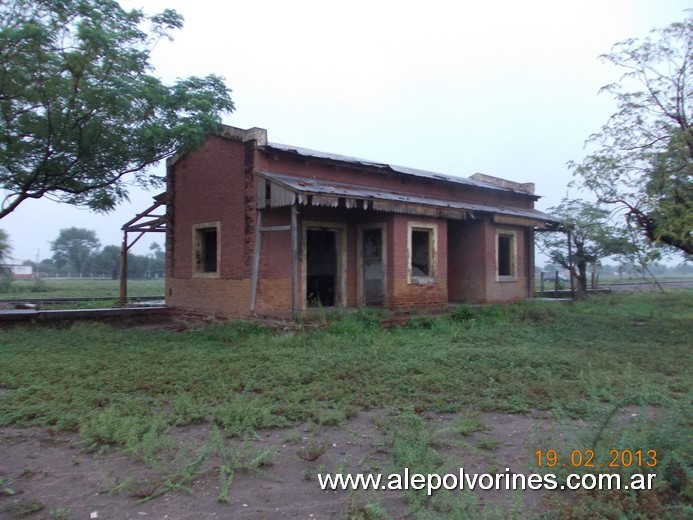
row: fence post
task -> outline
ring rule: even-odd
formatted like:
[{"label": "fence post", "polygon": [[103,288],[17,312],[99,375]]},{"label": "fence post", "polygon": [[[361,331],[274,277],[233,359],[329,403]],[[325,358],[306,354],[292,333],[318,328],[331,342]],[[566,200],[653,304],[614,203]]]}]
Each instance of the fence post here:
[{"label": "fence post", "polygon": [[597,277],[596,268],[594,264],[593,264],[591,276],[591,282],[592,288],[593,290],[597,288],[596,275]]},{"label": "fence post", "polygon": [[540,274],[540,292],[541,298],[544,298],[544,274],[543,270]]},{"label": "fence post", "polygon": [[128,253],[127,236],[127,232],[124,232],[124,236],[121,248],[120,257],[120,280],[119,303],[120,307],[125,307],[127,304],[127,257]]}]

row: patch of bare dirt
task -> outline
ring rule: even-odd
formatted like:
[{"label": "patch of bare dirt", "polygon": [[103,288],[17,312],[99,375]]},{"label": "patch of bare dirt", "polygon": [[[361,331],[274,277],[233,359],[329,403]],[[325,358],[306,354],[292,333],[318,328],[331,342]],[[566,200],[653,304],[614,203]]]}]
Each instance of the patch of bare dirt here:
[{"label": "patch of bare dirt", "polygon": [[[228,504],[218,500],[223,491],[219,468],[229,462],[217,451],[194,470],[195,478],[188,482],[181,478],[190,463],[210,439],[210,425],[182,426],[171,433],[170,453],[187,453],[189,457],[151,466],[137,461],[115,448],[92,452],[81,445],[77,434],[51,432],[41,429],[0,428],[0,518],[20,518],[12,512],[33,506],[41,509],[22,517],[35,520],[55,518],[58,512],[69,514],[63,518],[112,520],[133,519],[203,520],[208,519],[332,519],[341,518],[355,499],[354,493],[347,491],[322,491],[318,484],[317,474],[328,472],[391,473],[392,416],[381,410],[359,413],[338,428],[303,424],[288,428],[261,432],[251,440],[224,439],[227,453],[236,452],[236,470],[228,490]],[[588,425],[580,421],[556,421],[549,413],[536,411],[523,415],[488,412],[478,415],[485,429],[464,436],[454,429],[460,415],[446,414],[427,414],[427,422],[435,433],[436,450],[443,455],[451,472],[464,468],[465,473],[537,473],[535,450],[578,448],[576,440]],[[375,501],[393,518],[407,518],[407,506],[403,491],[379,491],[359,494],[366,501]],[[546,509],[545,498],[556,491],[517,491],[529,516]],[[477,491],[479,505],[508,506],[517,499],[515,491]],[[619,414],[620,425],[626,423],[640,412],[636,409],[628,409]],[[141,501],[156,489],[170,489],[158,497]],[[258,462],[262,453],[266,460]]]}]

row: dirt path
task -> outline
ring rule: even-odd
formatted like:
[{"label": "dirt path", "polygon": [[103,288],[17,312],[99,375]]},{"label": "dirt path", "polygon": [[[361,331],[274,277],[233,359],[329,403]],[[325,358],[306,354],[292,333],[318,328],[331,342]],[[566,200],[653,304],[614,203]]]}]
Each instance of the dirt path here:
[{"label": "dirt path", "polygon": [[[196,519],[323,519],[342,518],[370,504],[387,512],[390,518],[407,517],[407,494],[402,491],[353,492],[343,491],[321,491],[316,474],[327,472],[370,472],[387,474],[392,467],[394,440],[398,434],[393,415],[380,411],[361,412],[338,428],[303,424],[290,428],[266,431],[249,440],[223,439],[224,448],[215,450],[193,469],[192,464],[212,437],[209,424],[177,428],[171,432],[171,442],[160,463],[152,465],[137,462],[116,448],[90,452],[81,447],[76,433],[52,433],[40,429],[0,429],[0,491],[0,518],[55,519]],[[466,473],[537,473],[535,450],[578,448],[579,437],[584,436],[587,425],[580,421],[558,422],[545,412],[536,411],[528,414],[481,413],[471,418],[480,421],[478,431],[463,432],[464,418],[459,415],[427,414],[425,422],[428,442],[442,458],[445,472],[458,472],[461,466]],[[478,507],[510,508],[522,501],[521,509],[529,515],[546,510],[545,500],[553,491],[482,491],[466,498],[477,501]],[[220,495],[224,495],[220,469],[224,464],[235,469],[228,491],[228,503],[219,502]],[[167,492],[144,502],[138,502],[155,489],[164,490],[167,477],[171,481]],[[621,421],[628,421],[638,410],[624,410]]]}]

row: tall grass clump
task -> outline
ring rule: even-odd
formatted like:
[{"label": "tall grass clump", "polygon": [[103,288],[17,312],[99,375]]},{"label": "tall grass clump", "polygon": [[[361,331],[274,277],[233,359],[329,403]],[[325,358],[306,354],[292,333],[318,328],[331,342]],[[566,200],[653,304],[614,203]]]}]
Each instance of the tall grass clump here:
[{"label": "tall grass clump", "polygon": [[[577,518],[654,518],[673,519],[693,517],[693,442],[690,432],[690,421],[692,409],[690,403],[678,402],[665,409],[641,407],[634,414],[638,418],[626,426],[620,426],[615,419],[625,411],[619,406],[615,406],[596,426],[585,442],[595,453],[595,471],[617,473],[625,484],[636,474],[654,474],[653,481],[654,487],[650,490],[636,490],[630,489],[579,491],[575,499],[562,503],[560,509],[566,516]],[[626,456],[618,456],[624,452]]]},{"label": "tall grass clump", "polygon": [[229,400],[219,405],[215,410],[213,414],[214,422],[221,427],[226,435],[231,437],[251,434],[260,429],[285,426],[288,424],[285,418],[273,414],[270,406],[260,404],[257,400],[246,399],[241,397],[231,397]]}]

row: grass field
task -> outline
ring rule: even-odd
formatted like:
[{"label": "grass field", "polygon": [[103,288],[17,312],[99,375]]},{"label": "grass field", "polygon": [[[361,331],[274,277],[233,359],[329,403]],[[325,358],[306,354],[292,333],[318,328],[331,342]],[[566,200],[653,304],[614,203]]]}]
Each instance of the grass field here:
[{"label": "grass field", "polygon": [[[93,297],[103,297],[118,298],[120,285],[119,280],[103,279],[59,279],[43,278],[36,280],[14,280],[0,284],[0,299],[25,298],[59,298],[76,297],[80,298]],[[128,280],[128,296],[164,296],[164,279],[153,279],[151,280]]]},{"label": "grass field", "polygon": [[[151,443],[179,425],[211,422],[231,438],[307,420],[310,424],[338,426],[363,409],[388,409],[407,416],[420,416],[423,412],[504,411],[518,414],[536,409],[549,411],[556,419],[579,418],[596,425],[605,424],[615,411],[629,405],[654,405],[667,419],[642,425],[624,438],[594,438],[595,442],[625,443],[631,446],[656,443],[671,477],[662,479],[654,516],[675,518],[691,497],[691,348],[693,344],[693,291],[600,296],[576,303],[537,302],[479,308],[461,306],[445,317],[415,316],[406,327],[382,330],[378,313],[367,311],[321,315],[322,328],[280,334],[248,322],[213,325],[184,332],[116,329],[100,324],[76,325],[68,329],[21,327],[0,332],[0,426],[37,426],[60,430],[76,430],[90,446],[117,445],[138,458],[152,456]],[[608,506],[623,509],[625,518],[636,518],[640,504],[635,499]],[[595,498],[591,495],[570,510],[592,512],[587,503]],[[427,511],[432,505],[424,500],[410,504],[414,511]],[[151,294],[151,285],[140,289]]]}]

